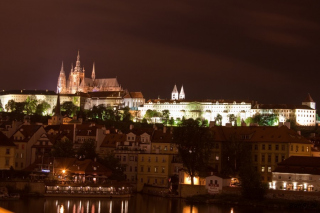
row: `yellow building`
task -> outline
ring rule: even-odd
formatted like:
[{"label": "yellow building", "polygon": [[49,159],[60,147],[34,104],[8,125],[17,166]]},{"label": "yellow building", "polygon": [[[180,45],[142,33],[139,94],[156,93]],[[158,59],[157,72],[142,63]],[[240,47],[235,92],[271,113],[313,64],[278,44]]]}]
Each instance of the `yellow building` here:
[{"label": "yellow building", "polygon": [[[235,127],[226,127],[216,126],[211,129],[214,133],[214,140],[218,147],[224,146],[222,145],[232,137],[239,142],[250,143],[251,151],[254,165],[256,170],[260,172],[262,177],[262,181],[269,182],[272,180],[272,171],[276,168],[277,164],[292,156],[311,156],[311,148],[313,145],[310,141],[303,137],[297,132],[284,126],[278,127],[257,126],[245,127],[247,126]],[[221,168],[221,160],[217,164],[219,158],[213,156],[219,169]],[[217,157],[220,150],[216,148],[215,152]]]},{"label": "yellow building", "polygon": [[151,145],[151,152],[143,154],[142,153],[138,155],[138,170],[137,191],[141,191],[144,185],[159,187],[166,189],[169,189],[171,185],[171,177],[175,175],[178,177],[179,171],[182,167],[182,163],[178,159],[178,150],[172,142],[172,133],[164,127],[163,130],[155,130],[153,134]]},{"label": "yellow building", "polygon": [[15,161],[15,157],[14,159],[15,153],[15,144],[10,141],[1,131],[0,133],[0,170],[9,170],[11,166],[14,167]]}]

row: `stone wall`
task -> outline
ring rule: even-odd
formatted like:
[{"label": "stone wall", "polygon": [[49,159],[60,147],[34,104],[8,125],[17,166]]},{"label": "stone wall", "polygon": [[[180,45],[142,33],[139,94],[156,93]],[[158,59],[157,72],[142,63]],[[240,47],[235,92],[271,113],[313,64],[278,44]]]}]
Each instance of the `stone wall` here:
[{"label": "stone wall", "polygon": [[208,192],[205,188],[205,185],[194,185],[180,184],[178,190],[180,197],[184,198],[196,195],[208,194]]},{"label": "stone wall", "polygon": [[268,192],[266,196],[266,198],[271,199],[278,199],[297,200],[303,200],[312,201],[310,200],[320,201],[320,192],[315,192],[297,191],[278,190],[268,190]]},{"label": "stone wall", "polygon": [[45,184],[42,182],[38,182],[20,181],[3,181],[5,182],[0,182],[0,186],[11,187],[15,189],[23,191],[26,187],[28,187],[30,191],[28,192],[32,193],[36,193],[42,195],[45,193]]}]

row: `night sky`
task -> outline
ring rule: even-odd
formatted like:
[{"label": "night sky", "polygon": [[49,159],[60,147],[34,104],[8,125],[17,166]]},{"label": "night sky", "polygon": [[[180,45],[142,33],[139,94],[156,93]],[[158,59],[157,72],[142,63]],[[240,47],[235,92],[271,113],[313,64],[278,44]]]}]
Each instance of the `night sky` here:
[{"label": "night sky", "polygon": [[77,52],[80,49],[81,63],[85,68],[87,77],[91,76],[92,62],[96,63],[96,78],[108,78],[117,77],[122,87],[131,91],[141,91],[146,98],[169,98],[174,85],[177,84],[179,90],[183,83],[187,99],[191,98],[204,99],[245,99],[256,100],[261,103],[279,103],[300,104],[309,92],[320,107],[320,0],[299,0],[281,1],[277,0],[259,1],[255,0],[239,1],[168,1],[118,1],[90,1],[86,0],[68,1],[20,1],[0,0],[0,89],[44,89],[55,90],[62,60],[68,76],[72,63],[75,64]]}]

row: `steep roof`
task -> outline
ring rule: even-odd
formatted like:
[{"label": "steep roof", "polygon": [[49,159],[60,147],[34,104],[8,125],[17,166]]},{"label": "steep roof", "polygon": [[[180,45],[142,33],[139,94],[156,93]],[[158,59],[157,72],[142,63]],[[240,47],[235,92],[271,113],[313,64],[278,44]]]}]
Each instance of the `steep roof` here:
[{"label": "steep roof", "polygon": [[116,143],[118,142],[122,142],[126,141],[126,134],[106,134],[104,139],[100,147],[109,147],[114,148],[116,147]]},{"label": "steep roof", "polygon": [[239,104],[245,102],[243,103],[250,104],[253,102],[249,100],[235,100],[217,99],[182,99],[178,100],[160,99],[149,99],[146,103],[152,102],[153,103],[180,103],[197,102],[214,103],[214,104],[218,102],[219,103],[231,103],[233,104],[234,102]]},{"label": "steep roof", "polygon": [[173,136],[170,131],[170,129],[166,129],[168,130],[164,133],[164,131],[160,129],[161,130],[155,130],[152,137],[151,141],[153,142],[162,143],[172,143],[173,137]]},{"label": "steep roof", "polygon": [[272,172],[286,173],[290,173],[307,174],[311,174],[320,175],[320,158],[318,157],[297,156],[296,156],[292,156],[287,159],[279,163],[275,170]]},{"label": "steep roof", "polygon": [[22,141],[28,141],[30,138],[31,137],[43,126],[41,125],[22,125],[11,137],[12,141],[14,139],[14,135],[18,132],[20,132],[25,138],[26,139]]},{"label": "steep roof", "polygon": [[296,109],[309,109],[314,110],[308,106],[304,105],[300,105],[286,104],[258,104],[254,106],[253,105],[252,109],[293,109],[291,110]]},{"label": "steep roof", "polygon": [[309,92],[306,98],[305,98],[303,102],[314,102]]},{"label": "steep roof", "polygon": [[0,146],[15,146],[15,144],[1,132],[0,133]]},{"label": "steep roof", "polygon": [[251,142],[267,142],[282,143],[286,142],[293,143],[297,143],[312,144],[309,140],[300,135],[296,131],[289,129],[285,126],[278,127],[260,126],[249,126],[251,127],[244,126],[234,127],[217,126],[210,128],[214,133],[214,141],[225,141],[229,140],[232,136],[236,136],[240,140]]},{"label": "steep roof", "polygon": [[143,96],[142,92],[130,92],[131,97],[134,98],[143,98]]}]

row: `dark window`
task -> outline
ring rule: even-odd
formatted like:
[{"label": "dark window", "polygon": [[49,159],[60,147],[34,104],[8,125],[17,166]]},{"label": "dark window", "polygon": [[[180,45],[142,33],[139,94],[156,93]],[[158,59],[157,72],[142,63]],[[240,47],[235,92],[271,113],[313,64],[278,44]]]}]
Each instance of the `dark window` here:
[{"label": "dark window", "polygon": [[271,155],[268,155],[268,162],[271,162]]}]

